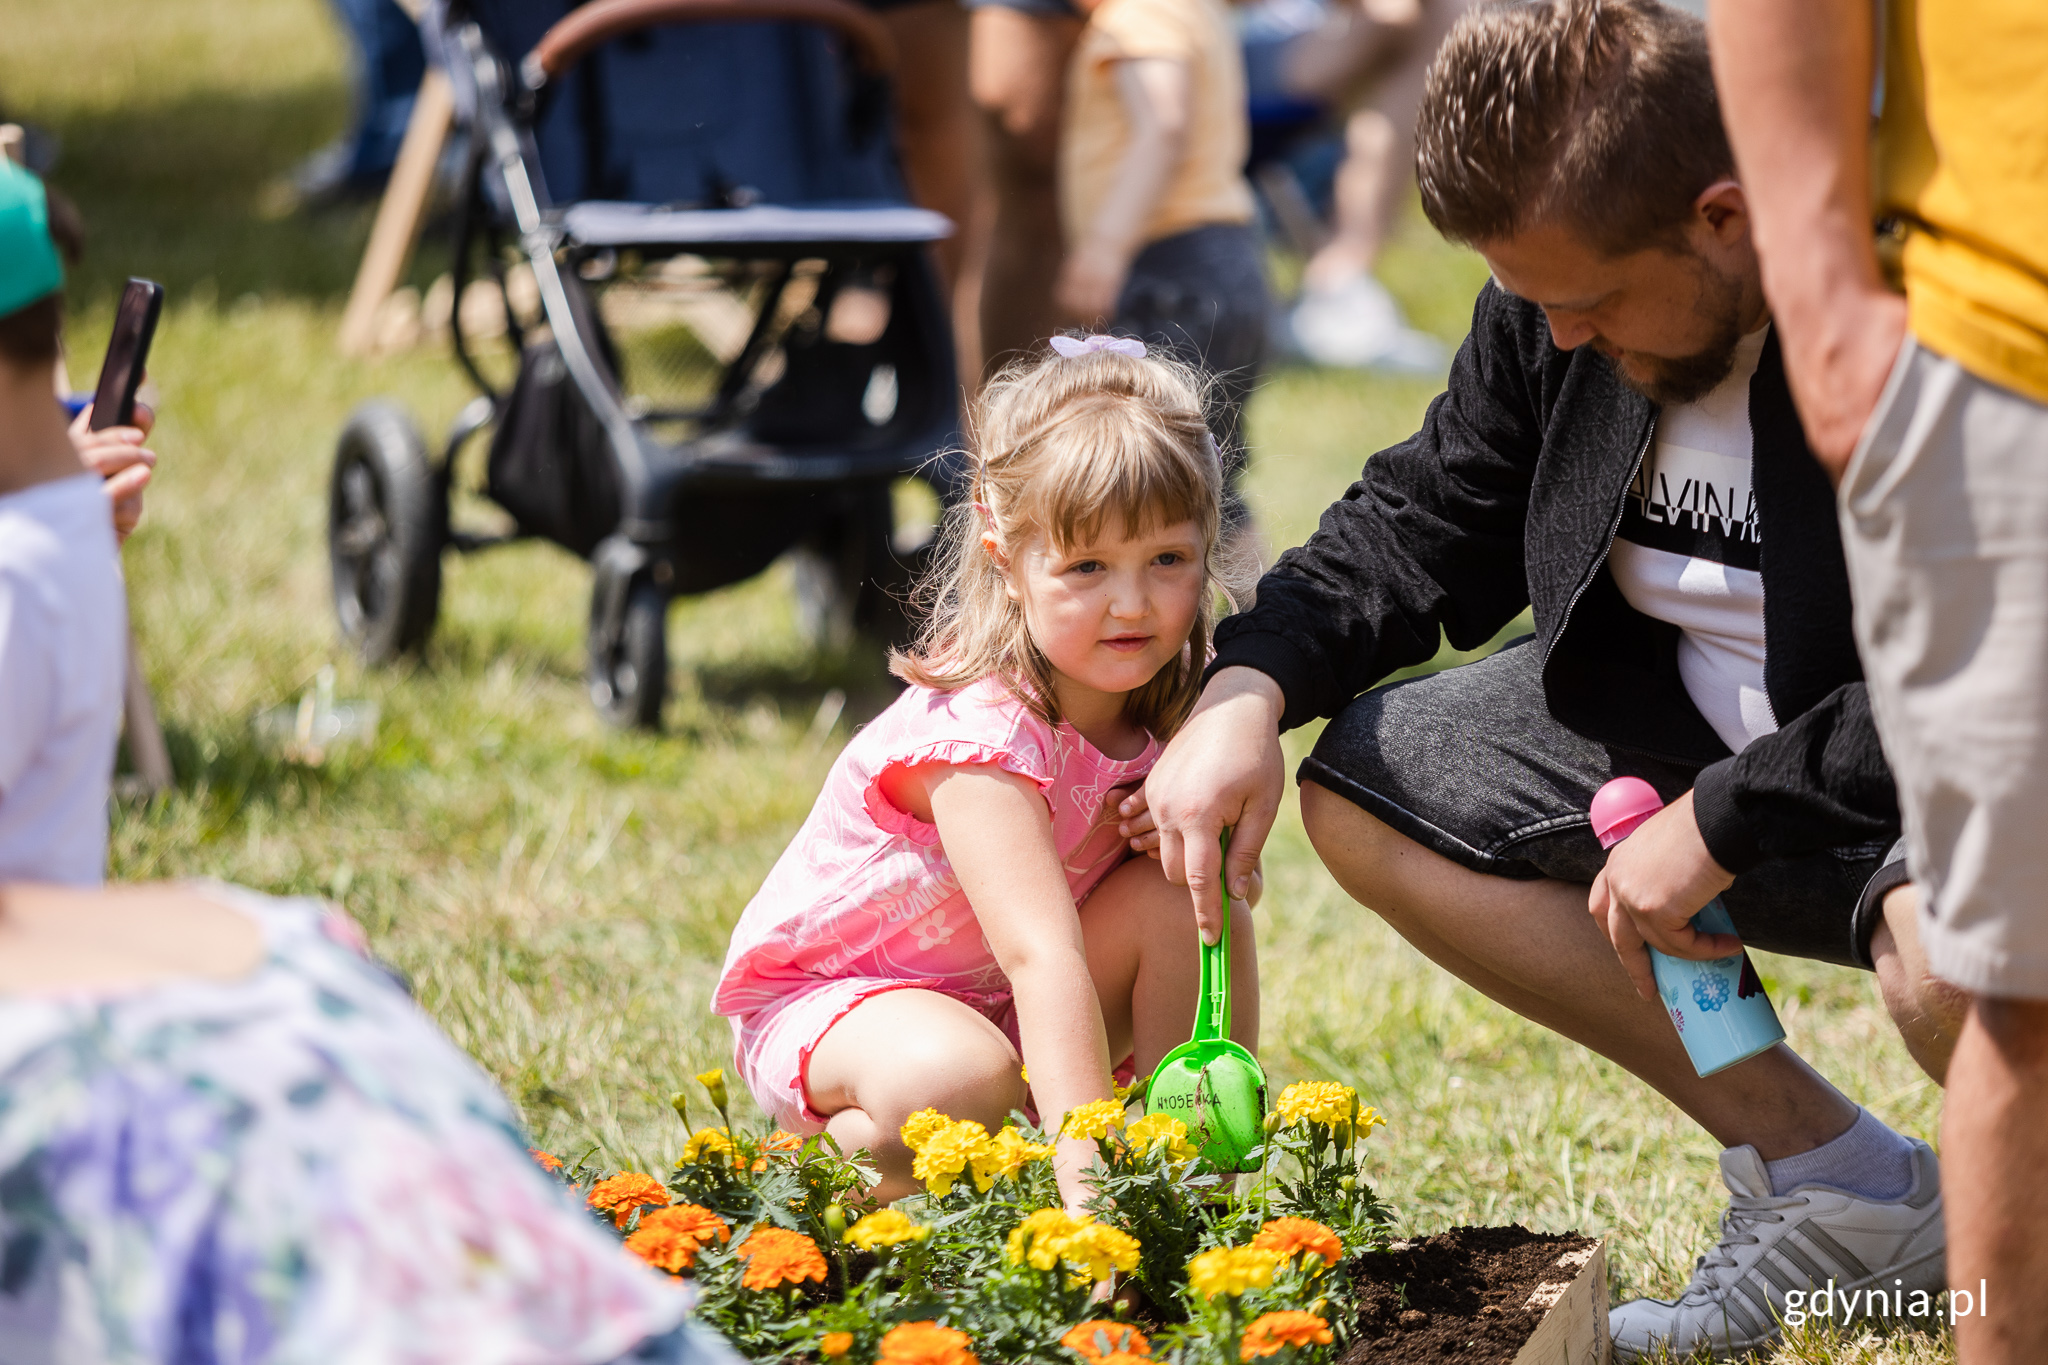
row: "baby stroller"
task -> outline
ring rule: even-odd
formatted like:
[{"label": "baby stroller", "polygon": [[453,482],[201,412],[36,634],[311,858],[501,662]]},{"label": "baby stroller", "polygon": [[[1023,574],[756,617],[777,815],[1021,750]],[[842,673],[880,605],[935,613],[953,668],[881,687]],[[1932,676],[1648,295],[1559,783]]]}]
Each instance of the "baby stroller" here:
[{"label": "baby stroller", "polygon": [[[478,389],[433,458],[404,410],[376,400],[355,411],[340,438],[330,489],[329,553],[340,629],[366,661],[383,662],[424,645],[436,619],[442,556],[540,536],[590,560],[589,681],[593,702],[614,723],[658,727],[667,678],[666,615],[671,598],[745,580],[794,547],[810,567],[812,591],[868,635],[902,638],[901,595],[922,550],[898,538],[891,484],[918,474],[950,501],[954,474],[933,457],[957,441],[957,384],[949,319],[926,252],[952,225],[904,202],[889,133],[889,36],[868,11],[839,0],[442,0],[428,10],[427,34],[449,72],[470,158],[457,204],[450,326],[456,356]],[[488,428],[485,492],[513,521],[507,534],[472,534],[450,526],[450,482],[463,445]],[[517,352],[517,374],[507,385],[471,336],[477,280]]]}]

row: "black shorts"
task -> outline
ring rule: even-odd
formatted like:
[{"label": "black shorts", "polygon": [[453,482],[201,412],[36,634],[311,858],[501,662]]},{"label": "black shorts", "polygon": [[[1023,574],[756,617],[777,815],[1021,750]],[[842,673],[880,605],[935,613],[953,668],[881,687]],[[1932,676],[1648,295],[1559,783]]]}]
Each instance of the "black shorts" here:
[{"label": "black shorts", "polygon": [[[1590,829],[1588,810],[1596,789],[1614,776],[1633,775],[1648,781],[1668,802],[1690,789],[1699,769],[1603,746],[1566,728],[1551,716],[1542,694],[1540,650],[1525,638],[1484,660],[1382,688],[1361,696],[1329,724],[1297,774],[1360,806],[1395,831],[1473,871],[1516,879],[1552,878],[1589,885],[1607,857]],[[1722,898],[1744,943],[1757,949],[1868,969],[1871,936],[1881,919],[1883,894],[1906,881],[1903,844],[1870,843],[1768,861],[1740,874]]]},{"label": "black shorts", "polygon": [[1242,431],[1243,410],[1259,380],[1267,353],[1271,308],[1263,244],[1249,224],[1204,224],[1147,244],[1133,260],[1109,331],[1139,338],[1205,371],[1214,381],[1206,415],[1225,465],[1224,524],[1228,529],[1241,525],[1247,514],[1239,488],[1247,457]]}]

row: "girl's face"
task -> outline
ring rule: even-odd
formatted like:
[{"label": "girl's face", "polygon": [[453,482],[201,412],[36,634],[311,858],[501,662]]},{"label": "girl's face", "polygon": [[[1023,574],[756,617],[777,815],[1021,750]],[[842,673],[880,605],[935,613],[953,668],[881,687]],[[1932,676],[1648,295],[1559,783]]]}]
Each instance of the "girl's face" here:
[{"label": "girl's face", "polygon": [[1146,684],[1183,649],[1196,620],[1205,583],[1201,534],[1196,521],[1146,525],[1136,536],[1124,536],[1121,518],[1111,516],[1092,541],[1057,553],[1043,536],[1034,536],[1003,565],[1008,595],[1022,606],[1031,635],[1058,675],[1061,709],[1070,716],[1132,691]]}]

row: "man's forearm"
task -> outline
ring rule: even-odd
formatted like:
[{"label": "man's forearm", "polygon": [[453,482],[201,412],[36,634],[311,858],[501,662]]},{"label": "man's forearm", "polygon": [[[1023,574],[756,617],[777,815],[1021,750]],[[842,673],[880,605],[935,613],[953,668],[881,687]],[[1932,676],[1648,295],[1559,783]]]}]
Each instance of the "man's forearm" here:
[{"label": "man's forearm", "polygon": [[1723,116],[1749,203],[1766,284],[1781,325],[1797,328],[1825,310],[1838,289],[1882,287],[1871,236],[1868,144],[1874,43],[1870,0],[1716,0],[1709,25]]},{"label": "man's forearm", "polygon": [[1722,111],[1749,206],[1765,292],[1784,338],[1789,376],[1815,452],[1837,477],[1877,395],[1904,324],[1902,306],[1885,287],[1874,248],[1871,220],[1870,109],[1875,41],[1870,0],[1716,0],[1709,31]]}]

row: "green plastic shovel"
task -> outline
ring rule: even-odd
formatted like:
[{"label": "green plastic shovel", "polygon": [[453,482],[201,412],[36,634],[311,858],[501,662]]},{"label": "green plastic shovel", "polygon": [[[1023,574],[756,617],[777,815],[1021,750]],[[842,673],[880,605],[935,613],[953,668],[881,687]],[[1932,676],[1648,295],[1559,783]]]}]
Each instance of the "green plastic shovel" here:
[{"label": "green plastic shovel", "polygon": [[[1217,943],[1202,945],[1198,1010],[1192,1040],[1170,1051],[1158,1064],[1146,1088],[1147,1114],[1168,1114],[1187,1124],[1202,1161],[1218,1171],[1256,1170],[1256,1163],[1247,1164],[1247,1155],[1264,1142],[1263,1125],[1268,1085],[1263,1070],[1250,1052],[1231,1040],[1231,919],[1228,887],[1223,888],[1223,927]],[[1225,831],[1222,842],[1227,857],[1229,833]]]}]

